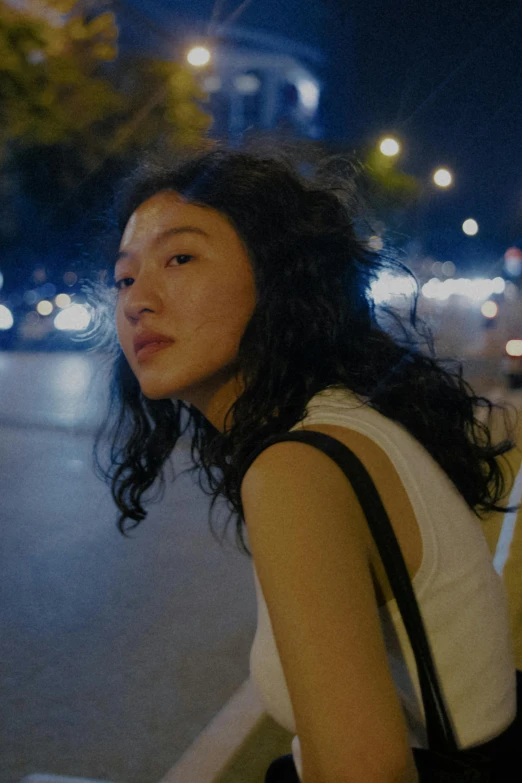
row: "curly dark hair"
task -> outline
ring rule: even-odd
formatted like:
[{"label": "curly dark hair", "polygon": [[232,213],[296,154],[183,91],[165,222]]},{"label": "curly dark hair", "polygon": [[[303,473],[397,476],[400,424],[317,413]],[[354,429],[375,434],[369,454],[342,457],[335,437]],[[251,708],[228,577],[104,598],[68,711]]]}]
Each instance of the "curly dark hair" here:
[{"label": "curly dark hair", "polygon": [[[431,330],[417,317],[418,284],[412,272],[396,258],[374,253],[355,233],[353,187],[334,156],[325,159],[313,176],[304,176],[286,152],[263,153],[229,150],[217,146],[183,155],[174,167],[146,164],[123,183],[116,201],[118,240],[131,214],[140,204],[159,191],[174,190],[194,205],[214,208],[229,219],[248,250],[255,277],[257,304],[240,342],[237,359],[245,389],[229,409],[222,434],[195,407],[182,401],[146,399],[117,341],[113,325],[109,340],[114,358],[109,409],[95,439],[93,451],[96,473],[109,483],[119,513],[118,528],[123,535],[146,518],[142,496],[158,480],[164,490],[164,469],[181,435],[191,435],[191,471],[199,469],[199,485],[205,493],[213,496],[209,516],[211,531],[213,506],[220,495],[228,501],[231,517],[236,515],[236,544],[251,557],[243,536],[244,517],[240,493],[241,467],[248,455],[271,434],[284,433],[305,417],[307,403],[319,390],[336,385],[350,389],[358,399],[406,428],[423,445],[451,479],[477,517],[496,511],[515,510],[498,505],[505,494],[505,479],[497,459],[516,446],[512,439],[493,444],[490,420],[493,408],[505,408],[477,395],[462,376],[462,365],[446,369],[435,355]],[[375,307],[370,286],[383,270],[410,276],[414,288],[408,319],[410,328],[390,306]],[[113,323],[114,294],[109,282],[96,285],[100,332],[105,316]],[[108,436],[110,445],[109,464],[103,467],[100,457],[101,442]],[[377,322],[377,311],[390,321],[386,329]],[[202,486],[205,474],[209,489]],[[128,518],[136,523],[126,528]]]}]

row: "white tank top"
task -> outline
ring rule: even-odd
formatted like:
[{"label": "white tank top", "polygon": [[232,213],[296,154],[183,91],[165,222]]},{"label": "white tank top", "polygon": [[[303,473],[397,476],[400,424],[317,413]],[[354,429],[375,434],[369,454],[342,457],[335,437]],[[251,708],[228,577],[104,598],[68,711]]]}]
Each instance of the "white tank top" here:
[{"label": "white tank top", "polygon": [[[421,444],[402,426],[360,402],[348,389],[330,386],[309,400],[307,417],[291,429],[298,430],[305,424],[333,424],[347,427],[367,436],[381,447],[394,465],[407,493],[420,528],[423,545],[423,560],[413,582],[414,592],[422,614],[442,692],[454,725],[457,743],[462,749],[483,743],[497,736],[514,720],[516,713],[516,678],[505,587],[493,566],[492,557],[478,520],[446,474]],[[250,673],[268,714],[285,729],[296,734],[295,719],[266,604],[253,562],[254,581],[257,599],[257,628],[250,656]],[[404,711],[412,747],[428,747],[421,693],[414,656],[395,599],[380,608],[379,613],[391,671]],[[292,750],[299,778],[302,774],[299,737],[294,736]]]}]

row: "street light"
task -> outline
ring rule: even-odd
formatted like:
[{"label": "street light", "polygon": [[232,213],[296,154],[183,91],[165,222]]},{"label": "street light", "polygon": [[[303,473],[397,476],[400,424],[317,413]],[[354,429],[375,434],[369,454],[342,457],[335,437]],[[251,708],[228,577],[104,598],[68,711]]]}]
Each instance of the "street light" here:
[{"label": "street light", "polygon": [[210,60],[211,56],[210,51],[206,47],[202,46],[198,46],[191,48],[187,55],[187,61],[192,65],[198,67],[202,66],[207,65]]},{"label": "street light", "polygon": [[400,150],[400,146],[398,142],[394,138],[390,137],[386,137],[380,142],[379,148],[382,154],[388,157],[392,157],[398,154]]},{"label": "street light", "polygon": [[462,229],[465,234],[469,236],[473,236],[477,234],[479,229],[478,223],[474,219],[470,218],[464,221],[462,225]]},{"label": "street light", "polygon": [[437,186],[443,188],[447,187],[451,184],[453,179],[451,173],[447,169],[443,168],[439,168],[434,172],[433,176],[433,180]]}]

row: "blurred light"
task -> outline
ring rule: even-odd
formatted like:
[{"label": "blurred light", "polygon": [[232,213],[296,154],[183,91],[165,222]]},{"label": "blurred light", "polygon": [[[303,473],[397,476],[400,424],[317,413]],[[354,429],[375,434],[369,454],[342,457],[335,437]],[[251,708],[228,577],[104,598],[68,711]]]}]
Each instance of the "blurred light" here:
[{"label": "blurred light", "polygon": [[421,292],[426,298],[431,299],[443,300],[448,298],[452,292],[448,288],[444,288],[444,283],[437,278],[432,278],[421,287]]},{"label": "blurred light", "polygon": [[462,225],[462,229],[465,234],[469,236],[473,236],[477,234],[479,229],[478,224],[474,219],[469,218],[464,221]]},{"label": "blurred light", "polygon": [[394,139],[389,136],[381,141],[379,148],[382,153],[387,156],[393,156],[397,154],[400,150],[400,146],[398,142]]},{"label": "blurred light", "polygon": [[0,305],[0,330],[4,331],[9,329],[13,326],[14,320],[11,311],[4,305]]},{"label": "blurred light", "polygon": [[78,304],[72,304],[71,306],[63,310],[57,314],[54,320],[54,324],[57,329],[63,331],[81,331],[87,328],[91,320],[90,314],[85,306]]},{"label": "blurred light", "polygon": [[379,251],[383,249],[383,242],[382,238],[376,235],[374,235],[369,238],[368,244],[371,249],[375,251]]},{"label": "blurred light", "polygon": [[55,303],[58,308],[63,309],[67,307],[71,304],[71,297],[64,293],[62,293],[57,295],[55,299]]},{"label": "blurred light", "polygon": [[253,74],[241,74],[233,80],[234,87],[238,93],[245,95],[253,95],[260,91],[261,85],[261,80]]},{"label": "blurred light", "polygon": [[416,292],[416,286],[414,281],[411,277],[394,275],[384,271],[370,286],[373,300],[376,304],[380,304],[394,297],[403,296],[410,296]]},{"label": "blurred light", "polygon": [[308,78],[299,78],[296,84],[298,92],[299,92],[300,100],[304,108],[311,112],[315,112],[318,106],[319,100],[319,89],[318,85]]},{"label": "blurred light", "polygon": [[196,66],[202,66],[207,64],[210,60],[210,51],[205,47],[201,46],[197,46],[192,48],[187,55],[187,60],[191,65]]},{"label": "blurred light", "polygon": [[39,314],[43,316],[49,315],[53,310],[53,306],[51,302],[47,300],[41,300],[37,305],[36,309]]},{"label": "blurred light", "polygon": [[441,270],[443,274],[447,277],[451,277],[455,274],[456,270],[456,267],[454,263],[450,261],[447,261],[442,264]]},{"label": "blurred light", "polygon": [[217,92],[221,89],[222,85],[222,81],[220,77],[216,75],[210,75],[205,77],[202,81],[202,86],[205,91],[211,93]]},{"label": "blurred light", "polygon": [[31,290],[30,291],[26,291],[23,296],[23,299],[26,304],[30,306],[34,305],[38,300],[38,296],[36,292],[37,291]]},{"label": "blurred light", "polygon": [[506,352],[509,356],[516,357],[522,357],[522,339],[513,339],[508,341],[505,348]]},{"label": "blurred light", "polygon": [[433,180],[437,186],[442,187],[448,187],[452,182],[452,175],[447,169],[441,168],[436,170],[433,176]]},{"label": "blurred light", "polygon": [[0,270],[0,290],[2,289],[4,281],[3,275],[2,274]]},{"label": "blurred light", "polygon": [[33,281],[37,283],[44,283],[46,279],[46,271],[44,267],[38,267],[33,271],[32,275]]},{"label": "blurred light", "polygon": [[441,300],[446,300],[452,295],[457,295],[464,296],[477,302],[487,300],[494,293],[498,293],[498,289],[500,285],[497,277],[493,280],[480,278],[474,279],[463,278],[449,279],[442,281],[436,278],[432,278],[422,286],[422,294],[427,298]]},{"label": "blurred light", "polygon": [[504,254],[504,267],[510,276],[516,277],[522,273],[522,251],[517,247],[509,247]]},{"label": "blurred light", "polygon": [[74,272],[70,271],[68,271],[64,274],[63,278],[64,282],[67,286],[73,286],[77,281],[77,276]]},{"label": "blurred light", "polygon": [[494,287],[493,290],[494,293],[499,294],[503,293],[505,290],[506,285],[506,281],[501,277],[495,277],[492,282]]},{"label": "blurred light", "polygon": [[33,311],[28,313],[27,313],[24,320],[26,324],[31,325],[33,325],[37,323],[41,320],[40,317],[37,312]]},{"label": "blurred light", "polygon": [[437,275],[441,275],[442,273],[442,268],[443,264],[439,261],[435,261],[431,266],[431,270],[432,274]]},{"label": "blurred light", "polygon": [[496,303],[491,300],[487,300],[482,304],[481,309],[481,313],[487,318],[493,318],[497,316],[498,312],[498,307]]}]

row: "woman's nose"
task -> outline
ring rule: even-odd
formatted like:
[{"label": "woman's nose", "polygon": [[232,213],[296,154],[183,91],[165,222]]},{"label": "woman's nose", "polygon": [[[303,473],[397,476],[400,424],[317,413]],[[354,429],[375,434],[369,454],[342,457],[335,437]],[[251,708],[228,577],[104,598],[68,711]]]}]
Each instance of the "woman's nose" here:
[{"label": "woman's nose", "polygon": [[132,285],[128,287],[124,294],[124,312],[127,317],[131,319],[136,319],[144,311],[157,312],[161,306],[161,295],[153,280],[149,278],[138,277],[133,279]]}]

